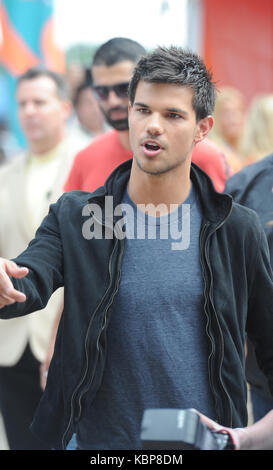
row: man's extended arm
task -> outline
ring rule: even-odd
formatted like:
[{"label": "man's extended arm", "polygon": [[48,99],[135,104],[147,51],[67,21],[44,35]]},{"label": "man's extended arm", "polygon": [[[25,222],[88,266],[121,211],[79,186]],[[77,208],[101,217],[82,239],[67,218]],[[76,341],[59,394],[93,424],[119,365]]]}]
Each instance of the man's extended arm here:
[{"label": "man's extended arm", "polygon": [[0,317],[5,319],[23,315],[39,310],[45,307],[52,294],[55,290],[63,285],[63,259],[62,246],[57,218],[58,203],[52,206],[48,215],[44,220],[38,230],[35,237],[30,243],[27,249],[14,260],[0,259]]},{"label": "man's extended arm", "polygon": [[0,258],[0,308],[10,305],[14,304],[16,302],[25,302],[26,298],[25,294],[15,289],[11,280],[10,277],[12,277],[20,279],[24,277],[28,274],[28,269],[24,267],[17,266],[13,261]]}]

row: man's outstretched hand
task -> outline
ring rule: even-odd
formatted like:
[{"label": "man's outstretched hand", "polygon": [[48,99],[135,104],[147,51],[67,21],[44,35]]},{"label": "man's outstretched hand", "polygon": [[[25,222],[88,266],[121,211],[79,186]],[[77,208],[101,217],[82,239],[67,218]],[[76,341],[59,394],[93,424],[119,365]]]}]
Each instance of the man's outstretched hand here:
[{"label": "man's outstretched hand", "polygon": [[16,302],[24,302],[26,299],[26,295],[20,292],[15,289],[10,278],[11,277],[17,278],[21,278],[25,277],[28,273],[28,268],[24,267],[19,267],[12,261],[0,257],[0,309],[8,305],[14,304]]}]

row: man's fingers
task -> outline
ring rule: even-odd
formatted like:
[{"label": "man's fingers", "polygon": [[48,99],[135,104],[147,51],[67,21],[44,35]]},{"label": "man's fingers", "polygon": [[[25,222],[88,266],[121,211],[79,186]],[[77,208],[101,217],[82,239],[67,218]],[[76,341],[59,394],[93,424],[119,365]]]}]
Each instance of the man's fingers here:
[{"label": "man's fingers", "polygon": [[28,274],[28,269],[24,267],[22,268],[18,266],[14,262],[7,260],[1,260],[3,261],[2,265],[0,269],[0,308],[3,308],[4,306],[13,304],[15,302],[25,302],[26,298],[25,294],[20,292],[15,289],[10,278],[10,276],[18,278],[22,278]]},{"label": "man's fingers", "polygon": [[[8,291],[8,300],[14,301],[17,302],[23,302],[27,299],[26,298],[25,294],[13,288],[12,289]],[[1,297],[1,301],[3,301],[3,297],[1,293],[2,299]]]},{"label": "man's fingers", "polygon": [[28,268],[24,267],[20,267],[13,262],[14,261],[9,261],[7,262],[6,263],[6,273],[10,276],[17,278],[21,278],[25,277],[28,273]]},{"label": "man's fingers", "polygon": [[224,428],[221,426],[216,422],[199,412],[200,411],[195,410],[199,415],[201,419],[209,428],[213,430],[218,431]]},{"label": "man's fingers", "polygon": [[5,295],[9,296],[9,291],[12,291],[13,287],[13,285],[6,271],[2,268],[0,268],[0,296]]},{"label": "man's fingers", "polygon": [[0,299],[2,303],[4,302],[13,303],[14,303],[14,300],[9,296],[2,293],[1,292]]},{"label": "man's fingers", "polygon": [[0,308],[2,308],[5,306],[14,304],[16,302],[24,302],[26,301],[26,297],[25,294],[14,289],[13,289],[9,292],[9,296],[4,296],[2,293],[0,296]]}]

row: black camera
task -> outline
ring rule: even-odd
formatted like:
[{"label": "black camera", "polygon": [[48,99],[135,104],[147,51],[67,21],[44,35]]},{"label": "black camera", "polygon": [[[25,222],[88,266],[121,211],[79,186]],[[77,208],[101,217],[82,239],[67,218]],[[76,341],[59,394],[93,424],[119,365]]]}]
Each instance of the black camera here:
[{"label": "black camera", "polygon": [[171,450],[177,450],[181,449],[188,450],[232,450],[234,447],[228,433],[217,433],[211,430],[201,421],[200,416],[194,410],[188,409],[184,410],[178,409],[147,409],[144,413],[141,426],[141,440],[143,449],[151,450],[155,449],[162,450],[166,449]]}]

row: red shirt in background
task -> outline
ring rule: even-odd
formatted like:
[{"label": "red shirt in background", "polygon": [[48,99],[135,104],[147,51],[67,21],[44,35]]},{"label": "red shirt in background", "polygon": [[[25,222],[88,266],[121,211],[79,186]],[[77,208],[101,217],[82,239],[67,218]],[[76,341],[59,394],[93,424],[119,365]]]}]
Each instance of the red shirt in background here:
[{"label": "red shirt in background", "polygon": [[[64,187],[64,191],[79,190],[90,192],[103,185],[110,174],[115,168],[125,161],[131,159],[133,155],[131,151],[127,150],[121,145],[117,130],[112,130],[93,140],[90,145],[79,152],[75,158],[67,181]],[[214,144],[207,139],[205,139],[194,147],[192,161],[202,168],[211,178],[217,191],[223,191],[227,178],[231,176],[231,171],[224,155]]]},{"label": "red shirt in background", "polygon": [[231,177],[234,172],[230,166],[225,155],[222,150],[217,147],[213,142],[206,138],[206,139],[195,145],[192,156],[192,161],[200,167],[204,171],[205,171],[212,180],[217,191],[222,192],[224,189],[227,179]]}]

